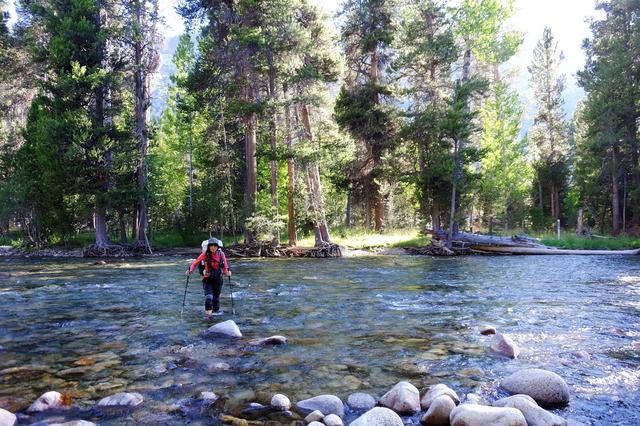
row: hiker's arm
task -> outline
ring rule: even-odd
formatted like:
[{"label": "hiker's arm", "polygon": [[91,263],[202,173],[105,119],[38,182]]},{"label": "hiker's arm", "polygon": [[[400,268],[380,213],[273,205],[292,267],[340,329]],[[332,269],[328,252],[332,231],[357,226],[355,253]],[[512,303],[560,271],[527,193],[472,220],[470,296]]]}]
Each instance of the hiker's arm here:
[{"label": "hiker's arm", "polygon": [[223,274],[227,276],[231,276],[231,272],[228,267],[228,263],[225,255],[224,252],[221,252],[221,256],[224,263],[223,272]]},{"label": "hiker's arm", "polygon": [[186,273],[189,274],[191,274],[199,262],[203,260],[204,258],[205,253],[201,253],[191,265],[187,271]]}]

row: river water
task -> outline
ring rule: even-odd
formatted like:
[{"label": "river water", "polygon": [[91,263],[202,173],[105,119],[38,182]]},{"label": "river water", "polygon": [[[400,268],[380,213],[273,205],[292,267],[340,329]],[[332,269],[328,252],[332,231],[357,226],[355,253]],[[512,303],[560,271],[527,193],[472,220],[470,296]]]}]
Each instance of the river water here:
[{"label": "river water", "polygon": [[[446,383],[462,395],[474,391],[490,401],[503,395],[498,389],[499,380],[522,368],[535,367],[554,371],[568,381],[572,403],[554,413],[587,424],[640,424],[640,257],[539,256],[441,258],[398,256],[327,259],[232,260],[235,316],[232,312],[229,283],[225,280],[222,299],[224,314],[212,322],[204,320],[202,288],[195,274],[188,288],[184,317],[180,316],[188,258],[172,257],[118,261],[96,266],[86,259],[66,260],[0,259],[0,405],[25,413],[27,405],[48,389],[62,392],[74,399],[71,411],[19,416],[21,425],[83,418],[101,424],[211,424],[217,408],[205,409],[197,399],[201,390],[227,396],[225,411],[235,412],[252,401],[267,403],[273,393],[284,393],[293,401],[328,393],[345,399],[356,390],[380,396],[403,379],[423,390],[433,383]],[[511,336],[523,351],[516,361],[489,353],[489,338],[479,334],[477,328],[486,323]],[[103,397],[122,391],[141,392],[146,401],[135,410],[100,411],[94,405]],[[246,337],[238,341],[223,340],[202,334],[209,325],[232,318]],[[289,339],[285,346],[251,347],[248,339],[284,334]],[[404,418],[406,424],[419,424],[419,416]],[[357,413],[347,412],[348,421]]]}]

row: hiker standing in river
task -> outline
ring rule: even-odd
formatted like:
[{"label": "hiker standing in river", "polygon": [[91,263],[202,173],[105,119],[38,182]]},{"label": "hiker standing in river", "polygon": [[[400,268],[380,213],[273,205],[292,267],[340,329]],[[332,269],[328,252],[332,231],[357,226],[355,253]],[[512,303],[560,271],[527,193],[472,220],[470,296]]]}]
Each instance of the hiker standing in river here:
[{"label": "hiker standing in river", "polygon": [[186,275],[190,275],[202,261],[203,267],[202,271],[203,277],[202,281],[205,298],[205,314],[210,315],[219,313],[220,303],[220,296],[223,283],[222,276],[231,276],[231,272],[228,268],[226,257],[224,253],[221,249],[222,245],[221,241],[215,238],[209,238],[207,245],[206,250],[202,252],[186,271]]}]

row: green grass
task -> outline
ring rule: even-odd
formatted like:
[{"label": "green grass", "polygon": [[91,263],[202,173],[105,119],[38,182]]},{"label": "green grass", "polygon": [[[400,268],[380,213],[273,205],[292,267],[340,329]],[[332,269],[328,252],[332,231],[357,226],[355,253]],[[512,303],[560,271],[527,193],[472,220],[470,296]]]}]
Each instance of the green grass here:
[{"label": "green grass", "polygon": [[624,236],[622,237],[583,237],[568,233],[561,233],[561,238],[559,239],[554,235],[543,235],[540,239],[542,244],[557,247],[569,249],[582,249],[605,250],[615,250],[640,248],[640,238]]},{"label": "green grass", "polygon": [[[381,233],[359,229],[338,229],[329,231],[333,242],[351,249],[376,249],[388,247],[415,247],[428,245],[430,241],[430,237],[419,235],[418,230],[411,229],[401,230],[388,230]],[[310,235],[298,240],[298,246],[305,247],[312,247],[315,243],[314,235]]]}]

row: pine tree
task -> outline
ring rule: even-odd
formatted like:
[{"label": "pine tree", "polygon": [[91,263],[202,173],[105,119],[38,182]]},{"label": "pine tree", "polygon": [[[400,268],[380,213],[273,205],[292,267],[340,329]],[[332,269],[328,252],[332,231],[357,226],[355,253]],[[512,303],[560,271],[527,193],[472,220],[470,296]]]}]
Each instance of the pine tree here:
[{"label": "pine tree", "polygon": [[534,120],[534,125],[530,133],[529,139],[535,164],[536,180],[538,187],[538,200],[540,212],[544,217],[544,194],[548,192],[551,219],[555,222],[561,218],[561,194],[566,184],[568,170],[566,165],[568,148],[567,122],[564,118],[562,93],[564,89],[564,75],[558,75],[558,68],[563,58],[562,53],[558,51],[558,46],[549,28],[545,28],[542,38],[538,42],[534,50],[534,57],[530,67],[531,81],[538,110]]}]

